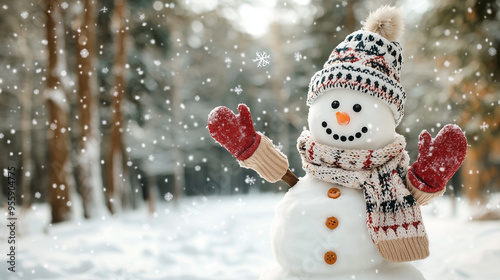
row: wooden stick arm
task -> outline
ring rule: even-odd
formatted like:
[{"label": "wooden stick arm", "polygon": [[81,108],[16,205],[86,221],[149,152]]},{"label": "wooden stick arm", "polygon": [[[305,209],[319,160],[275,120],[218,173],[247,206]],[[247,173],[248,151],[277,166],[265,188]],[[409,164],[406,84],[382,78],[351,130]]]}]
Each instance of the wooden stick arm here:
[{"label": "wooden stick arm", "polygon": [[287,171],[283,177],[280,179],[289,185],[291,189],[299,180],[297,176],[289,169],[287,169]]}]

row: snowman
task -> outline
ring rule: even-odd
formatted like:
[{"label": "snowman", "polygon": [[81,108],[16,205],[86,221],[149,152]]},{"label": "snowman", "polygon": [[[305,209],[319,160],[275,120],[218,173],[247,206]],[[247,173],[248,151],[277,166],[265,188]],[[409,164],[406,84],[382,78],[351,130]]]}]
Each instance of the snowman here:
[{"label": "snowman", "polygon": [[401,15],[396,8],[385,6],[370,14],[362,29],[349,35],[333,51],[321,70],[312,77],[307,96],[309,130],[304,130],[298,138],[297,146],[306,175],[299,179],[288,168],[287,158],[275,148],[270,139],[254,129],[249,108],[243,104],[239,104],[237,116],[227,107],[217,107],[209,115],[208,126],[211,136],[237,158],[242,167],[254,169],[268,182],[286,181],[291,187],[276,208],[271,230],[271,242],[276,264],[260,276],[260,280],[296,279],[424,279],[423,275],[409,262],[425,258],[429,255],[429,245],[420,210],[420,206],[443,194],[447,182],[461,165],[465,157],[467,143],[463,132],[457,125],[445,125],[434,139],[426,130],[420,134],[418,143],[419,153],[417,160],[410,166],[404,137],[395,131],[402,118],[406,94],[399,80],[402,63],[402,49],[397,39],[402,28]]}]

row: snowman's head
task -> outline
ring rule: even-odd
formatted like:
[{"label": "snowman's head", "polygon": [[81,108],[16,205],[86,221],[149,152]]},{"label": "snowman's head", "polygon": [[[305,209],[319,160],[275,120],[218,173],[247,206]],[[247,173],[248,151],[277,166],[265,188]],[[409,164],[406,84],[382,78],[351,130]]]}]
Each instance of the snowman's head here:
[{"label": "snowman's head", "polygon": [[316,98],[310,106],[308,118],[309,127],[313,140],[318,143],[345,149],[379,149],[394,141],[396,124],[393,113],[386,103],[375,97],[351,89],[335,88],[326,91]]}]

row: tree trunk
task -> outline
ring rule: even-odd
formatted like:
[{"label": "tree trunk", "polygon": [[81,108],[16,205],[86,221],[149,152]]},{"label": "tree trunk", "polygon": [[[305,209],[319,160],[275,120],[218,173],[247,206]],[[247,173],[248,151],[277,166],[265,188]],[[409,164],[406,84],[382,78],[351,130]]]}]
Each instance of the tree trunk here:
[{"label": "tree trunk", "polygon": [[96,23],[95,4],[93,0],[84,0],[84,9],[79,21],[78,29],[76,30],[77,36],[77,62],[78,90],[79,128],[80,136],[77,154],[78,164],[78,182],[82,198],[84,214],[85,218],[91,218],[106,214],[100,163],[100,146],[99,115],[97,101],[98,92],[97,89],[97,77],[95,69],[96,61]]},{"label": "tree trunk", "polygon": [[[25,64],[28,68],[25,73],[24,80],[23,78],[24,88],[20,98],[22,114],[21,117],[21,152],[22,170],[20,184],[20,191],[22,199],[20,204],[25,208],[29,208],[31,201],[31,180],[33,165],[31,155],[31,147],[32,143],[31,130],[31,120],[32,104],[31,100],[32,88],[32,83],[33,73],[31,68],[33,65],[33,58],[32,51],[29,47],[28,43],[26,40],[26,36],[19,36],[18,40],[18,44],[20,52],[23,55]],[[19,32],[22,34],[22,30]]]},{"label": "tree trunk", "polygon": [[49,128],[48,132],[50,172],[49,199],[51,207],[52,217],[52,224],[70,219],[71,209],[70,193],[74,187],[74,179],[72,176],[72,165],[70,159],[69,113],[70,107],[68,101],[67,95],[61,82],[61,73],[65,68],[64,54],[59,51],[63,49],[64,28],[58,2],[54,0],[46,0],[46,26],[48,45],[48,67],[46,85],[44,96],[46,99],[49,115]]},{"label": "tree trunk", "polygon": [[290,65],[286,65],[287,63],[283,55],[284,41],[281,37],[281,25],[277,22],[273,22],[271,25],[271,45],[272,53],[274,57],[273,60],[271,85],[272,91],[276,101],[276,105],[278,110],[277,115],[281,124],[275,128],[277,136],[279,142],[274,144],[281,144],[283,153],[287,155],[289,151],[289,122],[287,117],[288,113],[285,112],[285,108],[289,103],[289,94],[284,87],[284,83],[286,74],[290,69]]},{"label": "tree trunk", "polygon": [[112,119],[111,139],[109,157],[107,161],[108,185],[107,183],[108,201],[108,206],[112,214],[120,213],[122,206],[122,202],[127,203],[127,196],[130,200],[130,188],[125,186],[127,183],[126,169],[124,167],[124,160],[123,156],[124,148],[122,136],[123,128],[122,103],[123,103],[125,91],[125,71],[126,51],[125,47],[126,35],[125,13],[127,8],[125,0],[115,0],[115,10],[113,15],[112,24],[116,31],[116,44],[115,61],[113,67],[113,73],[115,78],[114,85],[112,92],[112,108],[113,112]]},{"label": "tree trunk", "polygon": [[[172,138],[174,143],[173,148],[174,162],[174,179],[173,200],[176,207],[178,206],[180,198],[182,195],[185,188],[184,157],[180,144],[181,140],[177,131],[174,128]],[[172,82],[173,86],[171,91],[172,93],[172,112],[175,126],[182,122],[183,114],[181,109],[182,97],[182,88],[184,81],[181,74],[182,68],[181,62],[179,56],[172,60],[172,67],[174,75],[172,78]],[[182,23],[176,21],[171,24],[172,40],[183,37],[180,30]],[[173,42],[172,45],[173,50],[172,53],[180,53],[179,47],[178,43]]]},{"label": "tree trunk", "polygon": [[355,31],[357,27],[357,23],[356,18],[354,12],[354,5],[355,7],[357,1],[353,0],[352,0],[350,1],[349,1],[345,8],[345,26],[348,33],[351,33]]}]

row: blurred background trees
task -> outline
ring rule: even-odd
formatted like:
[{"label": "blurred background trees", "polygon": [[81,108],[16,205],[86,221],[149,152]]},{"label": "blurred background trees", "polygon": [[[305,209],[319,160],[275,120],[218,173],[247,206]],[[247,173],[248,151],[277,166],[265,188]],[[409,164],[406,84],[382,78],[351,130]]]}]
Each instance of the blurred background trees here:
[{"label": "blurred background trees", "polygon": [[[17,0],[0,6],[0,33],[4,39],[0,42],[0,167],[16,166],[19,177],[19,201],[27,207],[32,203],[49,202],[53,205],[53,222],[69,219],[73,214],[91,217],[120,212],[147,203],[152,212],[158,200],[176,201],[184,195],[222,195],[286,190],[286,184],[267,184],[252,171],[240,168],[234,159],[211,139],[206,129],[207,114],[215,107],[223,105],[235,110],[238,103],[247,103],[251,108],[257,130],[265,132],[289,158],[291,167],[299,176],[303,175],[295,143],[300,131],[307,126],[307,108],[305,98],[310,77],[321,67],[333,48],[351,32],[358,29],[369,11],[385,4],[400,6],[406,18],[406,31],[402,39],[405,59],[402,81],[408,95],[405,117],[398,130],[406,136],[412,159],[416,159],[418,135],[423,128],[435,133],[446,123],[458,123],[466,132],[470,146],[466,163],[450,183],[449,195],[464,196],[474,202],[487,200],[500,187],[500,143],[499,139],[500,97],[498,80],[500,60],[497,52],[500,40],[498,0],[403,1],[325,0],[228,1],[92,0],[73,1],[55,0]],[[269,55],[268,63],[258,65],[257,56]],[[6,189],[6,180],[1,180],[2,192]]]}]

